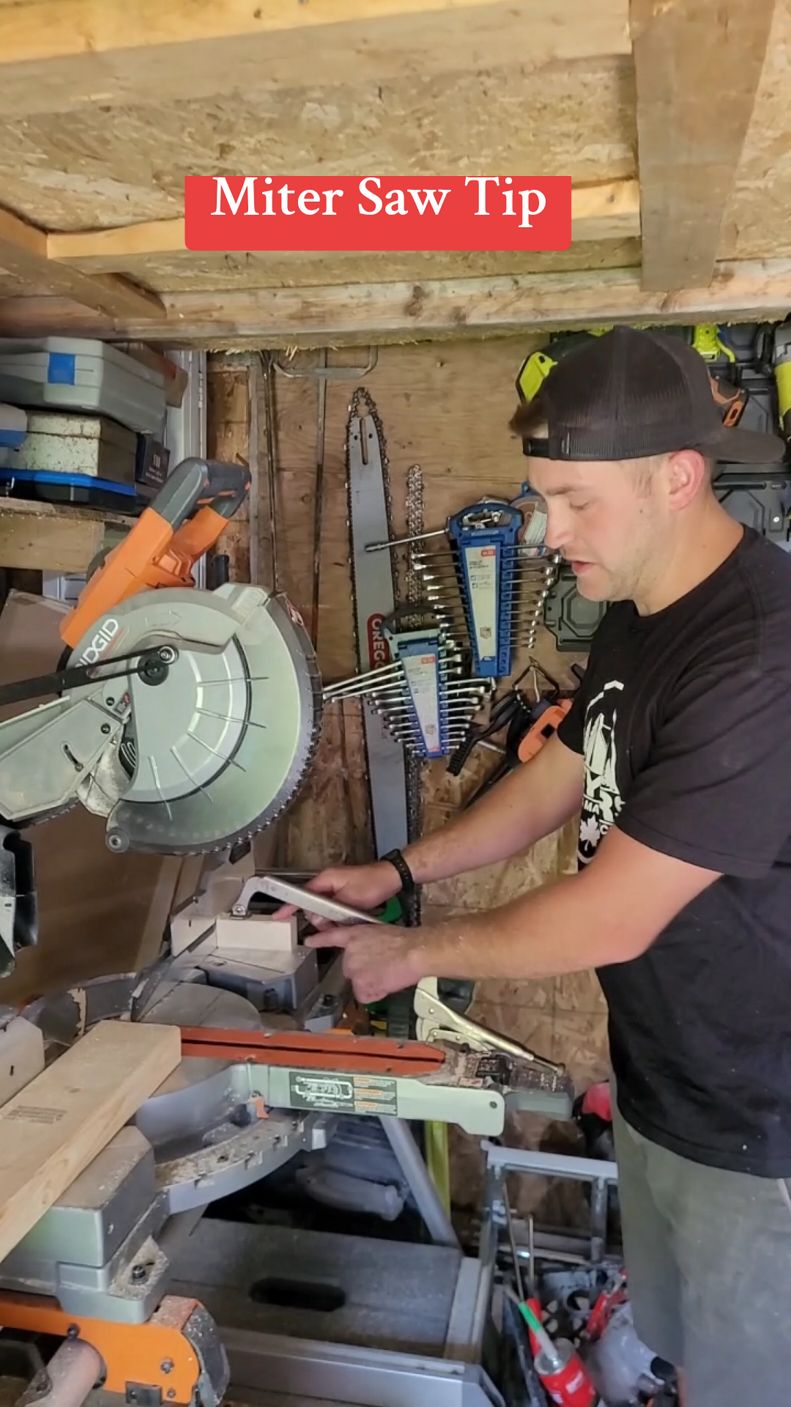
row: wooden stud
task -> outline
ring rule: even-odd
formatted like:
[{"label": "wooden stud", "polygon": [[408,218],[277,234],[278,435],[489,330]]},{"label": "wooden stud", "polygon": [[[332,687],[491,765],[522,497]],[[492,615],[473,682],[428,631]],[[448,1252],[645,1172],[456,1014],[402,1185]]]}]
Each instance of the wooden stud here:
[{"label": "wooden stud", "polygon": [[176,1068],[182,1055],[178,1027],[110,1021],[100,1023],[0,1108],[0,1260],[4,1259],[145,1101]]},{"label": "wooden stud", "polygon": [[63,573],[84,573],[100,551],[112,545],[134,525],[135,519],[126,515],[70,505],[7,498],[0,503],[0,566]]},{"label": "wooden stud", "polygon": [[119,329],[85,310],[56,299],[12,298],[0,302],[0,334],[16,336],[38,336],[53,332],[120,340],[144,336],[146,341],[221,349],[346,346],[511,334],[623,322],[657,324],[716,319],[738,321],[784,317],[791,302],[791,259],[720,262],[709,285],[675,292],[650,292],[642,289],[640,268],[400,283],[360,284],[163,294],[167,315],[163,320],[126,324]]},{"label": "wooden stud", "polygon": [[46,234],[8,211],[0,209],[0,268],[30,285],[32,290],[66,298],[115,320],[152,317],[163,318],[164,308],[158,297],[119,278],[94,277],[49,257]]},{"label": "wooden stud", "polygon": [[713,275],[724,214],[754,107],[776,2],[772,0],[630,0],[637,96],[637,117],[643,258],[643,287],[650,292],[704,287]]},{"label": "wooden stud", "polygon": [[[184,220],[179,217],[105,229],[50,234],[46,240],[49,257],[95,272],[123,270],[133,267],[136,259],[178,254],[189,257],[184,238]],[[579,187],[572,191],[572,230],[574,243],[609,239],[624,239],[640,236],[639,187],[635,180],[625,179]]]}]

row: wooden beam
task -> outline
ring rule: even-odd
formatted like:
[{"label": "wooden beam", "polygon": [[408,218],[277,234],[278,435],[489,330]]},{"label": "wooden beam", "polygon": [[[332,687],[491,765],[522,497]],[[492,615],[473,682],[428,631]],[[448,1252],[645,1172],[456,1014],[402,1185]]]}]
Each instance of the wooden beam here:
[{"label": "wooden beam", "polygon": [[123,513],[69,505],[5,498],[0,501],[0,568],[17,568],[64,573],[81,573],[87,570],[100,551],[115,544],[134,525],[135,519]]},{"label": "wooden beam", "polygon": [[14,5],[0,4],[0,117],[18,118],[43,112],[66,112],[88,104],[133,105],[190,99],[305,83],[310,53],[320,55],[321,83],[351,82],[357,85],[507,64],[533,67],[556,60],[630,54],[627,0],[565,0],[561,22],[555,0],[324,0],[319,4],[300,4],[295,0],[202,0],[176,0],[164,6],[157,0],[136,0],[131,6],[119,0],[15,0]]},{"label": "wooden beam", "polygon": [[637,124],[642,216],[643,288],[652,291],[704,286],[711,278],[718,252],[722,221],[754,107],[775,6],[774,0],[630,0],[637,94]]},{"label": "wooden beam", "polygon": [[[49,257],[95,273],[134,268],[135,259],[182,254],[189,257],[184,240],[184,219],[173,218],[105,229],[50,234],[46,240]],[[572,193],[572,214],[574,243],[638,237],[640,232],[639,186],[636,180],[623,179],[575,188]]]},{"label": "wooden beam", "polygon": [[0,1260],[4,1259],[147,1099],[179,1064],[182,1052],[178,1027],[108,1021],[100,1023],[0,1108]]},{"label": "wooden beam", "polygon": [[185,243],[185,223],[182,216],[104,229],[48,234],[47,245],[49,257],[93,272],[123,270],[137,258],[188,253]]},{"label": "wooden beam", "polygon": [[121,279],[95,277],[49,258],[46,233],[21,220],[10,212],[0,209],[0,269],[23,280],[35,290],[70,299],[114,319],[163,317],[163,305],[156,296]]},{"label": "wooden beam", "polygon": [[572,238],[574,243],[614,239],[636,238],[640,236],[640,189],[637,179],[622,179],[572,189]]},{"label": "wooden beam", "polygon": [[146,341],[215,349],[325,347],[395,343],[433,339],[501,335],[623,322],[655,324],[718,320],[744,321],[784,317],[791,302],[791,259],[721,262],[708,286],[675,292],[648,292],[642,288],[640,268],[447,280],[275,288],[243,291],[165,293],[166,320],[116,327],[60,300],[13,298],[0,302],[0,334],[38,336],[51,331],[120,340],[144,337]]}]

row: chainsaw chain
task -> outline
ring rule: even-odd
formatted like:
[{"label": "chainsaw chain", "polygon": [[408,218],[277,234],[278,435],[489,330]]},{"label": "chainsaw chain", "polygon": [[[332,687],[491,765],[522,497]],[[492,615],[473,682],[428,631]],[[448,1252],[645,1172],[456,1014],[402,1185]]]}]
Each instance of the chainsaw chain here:
[{"label": "chainsaw chain", "polygon": [[[408,837],[411,843],[419,837],[422,827],[422,786],[424,766],[422,759],[415,753],[407,754],[407,803]],[[422,467],[418,464],[412,464],[408,470],[406,484],[406,530],[408,536],[416,536],[424,531],[424,485]],[[417,544],[413,543],[408,550],[407,601],[415,606],[421,600],[422,584],[414,568],[414,555]],[[417,892],[409,902],[409,920],[415,927],[420,921],[420,899]]]}]

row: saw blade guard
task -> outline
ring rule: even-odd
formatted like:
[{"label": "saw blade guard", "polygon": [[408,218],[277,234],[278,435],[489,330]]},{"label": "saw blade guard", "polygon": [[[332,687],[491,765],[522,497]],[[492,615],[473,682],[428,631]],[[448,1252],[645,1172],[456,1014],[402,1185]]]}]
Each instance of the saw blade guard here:
[{"label": "saw blade guard", "polygon": [[115,739],[79,793],[85,807],[107,816],[107,845],[112,849],[179,854],[218,850],[254,834],[272,821],[294,796],[310,763],[320,729],[322,703],[319,672],[312,646],[299,616],[286,599],[249,585],[227,584],[210,593],[178,588],[140,592],[92,623],[71,657],[76,662],[95,646],[97,638],[108,642],[101,661],[156,646],[173,655],[166,667],[150,677],[134,668],[119,685],[128,695],[128,717],[120,743]]}]

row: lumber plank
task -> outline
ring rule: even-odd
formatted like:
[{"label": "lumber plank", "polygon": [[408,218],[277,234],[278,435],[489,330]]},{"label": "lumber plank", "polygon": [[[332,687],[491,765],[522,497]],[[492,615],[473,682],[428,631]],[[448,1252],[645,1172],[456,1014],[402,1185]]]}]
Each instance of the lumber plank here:
[{"label": "lumber plank", "polygon": [[641,195],[643,287],[649,291],[705,286],[713,275],[723,220],[754,107],[768,42],[776,0],[662,0],[630,0],[637,99],[638,160]]},{"label": "lumber plank", "polygon": [[126,533],[136,520],[132,517],[94,509],[7,498],[0,500],[0,567],[44,571],[81,573],[87,569],[105,545],[113,545],[110,540]]},{"label": "lumber plank", "polygon": [[629,54],[628,0],[566,0],[560,17],[556,0],[322,0],[322,4],[299,4],[292,0],[181,0],[162,6],[158,0],[137,0],[133,6],[118,0],[16,0],[12,6],[0,5],[0,115],[16,118],[43,112],[67,112],[89,104],[132,106],[167,100],[199,99],[274,83],[284,86],[305,83],[307,42],[321,58],[321,82],[377,82],[517,63],[530,66],[558,60]]},{"label": "lumber plank", "polygon": [[111,1021],[100,1023],[0,1109],[0,1263],[144,1102],[174,1070],[181,1059],[179,1028]]},{"label": "lumber plank", "polygon": [[163,305],[157,296],[116,277],[93,276],[49,258],[46,233],[21,220],[10,211],[0,209],[0,268],[23,281],[37,291],[67,298],[112,318],[143,318],[163,315]]},{"label": "lumber plank", "polygon": [[53,333],[123,339],[140,336],[150,343],[239,350],[249,346],[279,349],[353,346],[500,335],[623,322],[659,324],[703,320],[746,321],[784,317],[791,302],[791,259],[720,262],[710,283],[673,292],[644,290],[639,268],[423,281],[163,294],[168,318],[115,329],[105,320],[60,300],[13,298],[0,302],[0,330],[4,335],[37,336]]},{"label": "lumber plank", "polygon": [[[46,239],[49,258],[86,268],[93,272],[123,271],[138,259],[183,253],[187,259],[191,253],[186,249],[183,217],[178,217],[104,229],[50,233]],[[638,182],[629,178],[578,187],[572,190],[572,235],[574,242],[632,238],[640,233],[640,196]]]}]

